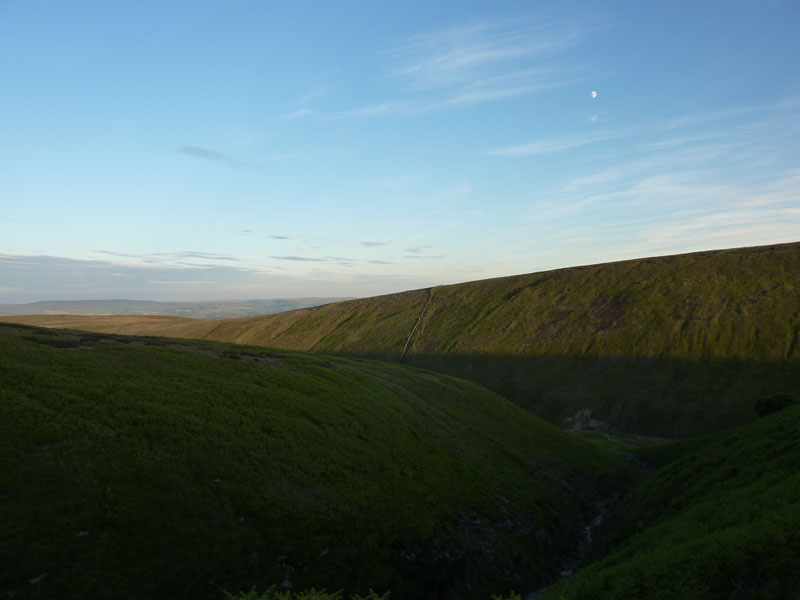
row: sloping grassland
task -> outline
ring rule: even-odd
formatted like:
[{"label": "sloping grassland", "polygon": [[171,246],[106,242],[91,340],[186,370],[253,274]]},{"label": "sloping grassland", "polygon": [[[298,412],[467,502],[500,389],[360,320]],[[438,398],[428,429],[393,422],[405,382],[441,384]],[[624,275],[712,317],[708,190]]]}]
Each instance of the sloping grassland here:
[{"label": "sloping grassland", "polygon": [[404,366],[225,344],[42,329],[0,324],[0,591],[5,598],[222,598],[222,590],[238,591],[288,581],[298,589],[314,585],[363,593],[370,587],[392,591],[392,599],[420,598],[434,590],[444,598],[485,598],[510,586],[527,590],[552,577],[561,556],[570,550],[595,500],[626,479],[624,459],[593,448],[473,383]]},{"label": "sloping grassland", "polygon": [[577,572],[573,578],[551,590],[545,598],[556,600],[619,600],[637,598],[657,600],[744,599],[763,600],[800,598],[800,455],[800,406],[795,406],[740,427],[691,440],[647,449],[640,454],[661,468],[639,482],[617,510],[613,536],[617,541],[599,561]]},{"label": "sloping grassland", "polygon": [[754,417],[753,404],[767,394],[800,391],[800,243],[633,260],[472,282],[351,301],[268,316],[198,322],[187,320],[162,321],[157,325],[137,316],[116,323],[113,319],[34,317],[13,319],[41,325],[202,338],[273,347],[378,358],[412,364],[477,381],[519,405],[557,424],[681,437],[741,424]]}]

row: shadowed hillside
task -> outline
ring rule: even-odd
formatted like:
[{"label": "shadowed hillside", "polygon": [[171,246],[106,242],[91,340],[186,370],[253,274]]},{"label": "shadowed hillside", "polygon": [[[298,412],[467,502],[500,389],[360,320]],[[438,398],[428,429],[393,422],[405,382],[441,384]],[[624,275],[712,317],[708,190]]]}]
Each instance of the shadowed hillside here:
[{"label": "shadowed hillside", "polygon": [[370,587],[392,590],[392,598],[424,598],[434,590],[442,598],[484,598],[508,585],[531,588],[552,578],[560,557],[569,552],[596,500],[627,479],[622,458],[595,449],[473,383],[404,366],[223,344],[52,330],[5,324],[0,329],[0,596],[20,598],[182,598],[220,600],[223,588],[234,591],[288,581],[298,588],[314,585],[363,593]]},{"label": "shadowed hillside", "polygon": [[661,468],[639,482],[619,507],[614,518],[616,541],[606,556],[576,573],[572,579],[554,588],[545,598],[556,600],[625,600],[636,597],[656,600],[691,599],[800,599],[800,471],[800,406],[795,406],[740,427],[684,442],[646,449],[640,456]]},{"label": "shadowed hillside", "polygon": [[800,389],[798,336],[800,332],[800,243],[633,260],[472,282],[351,301],[275,315],[200,322],[175,320],[152,328],[147,320],[126,321],[32,317],[13,319],[36,324],[113,331],[146,332],[401,361],[465,377],[488,386],[514,402],[560,424],[636,431],[641,433],[682,436],[740,424],[753,417],[752,403],[764,394]]}]

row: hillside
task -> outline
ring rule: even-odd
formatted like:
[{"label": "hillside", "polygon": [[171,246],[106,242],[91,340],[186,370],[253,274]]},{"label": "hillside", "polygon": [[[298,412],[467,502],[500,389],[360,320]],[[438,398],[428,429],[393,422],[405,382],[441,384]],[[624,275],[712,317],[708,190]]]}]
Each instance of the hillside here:
[{"label": "hillside", "polygon": [[625,460],[584,443],[473,383],[404,366],[215,343],[52,330],[0,324],[0,595],[18,598],[159,598],[222,599],[222,589],[236,591],[289,581],[298,589],[312,585],[363,593],[370,587],[391,590],[394,599],[426,597],[433,589],[443,598],[488,598],[491,591],[533,588],[552,577],[561,556],[570,551],[596,500],[626,481]]},{"label": "hillside", "polygon": [[665,436],[688,436],[743,423],[754,417],[753,403],[768,394],[800,390],[800,346],[800,243],[794,243],[625,261],[465,283],[351,301],[275,315],[226,320],[167,322],[81,318],[21,317],[13,320],[49,326],[202,338],[291,349],[371,357],[403,362],[471,379],[551,421],[563,425],[628,431]]},{"label": "hillside", "polygon": [[619,600],[642,597],[654,600],[692,599],[800,599],[800,470],[800,406],[795,406],[743,426],[694,440],[648,449],[641,456],[662,467],[639,482],[617,510],[614,537],[618,540],[607,555],[552,590],[544,598],[556,600]]}]

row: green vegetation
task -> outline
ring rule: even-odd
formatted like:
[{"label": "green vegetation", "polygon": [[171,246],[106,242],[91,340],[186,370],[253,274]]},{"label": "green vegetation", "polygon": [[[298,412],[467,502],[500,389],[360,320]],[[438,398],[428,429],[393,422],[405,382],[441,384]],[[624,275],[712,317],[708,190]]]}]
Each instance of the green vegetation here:
[{"label": "green vegetation", "polygon": [[[293,592],[290,590],[277,590],[274,585],[262,593],[258,592],[255,587],[248,592],[243,592],[235,596],[230,594],[226,594],[227,600],[343,600],[343,596],[341,591],[330,593],[323,589],[318,591],[314,588],[298,592]],[[379,595],[371,590],[365,597],[357,594],[350,597],[350,600],[389,600],[390,593]]]},{"label": "green vegetation", "polygon": [[[246,593],[243,592],[236,596],[230,594],[226,594],[228,600],[343,600],[343,596],[341,592],[337,592],[329,593],[325,590],[317,590],[313,588],[299,592],[293,592],[289,590],[280,591],[273,586],[260,595],[255,588]],[[350,600],[389,600],[390,592],[380,595],[371,590],[366,596],[355,595],[350,597]],[[520,595],[511,592],[507,599],[501,596],[493,595],[491,600],[522,600]]]},{"label": "green vegetation", "polygon": [[405,366],[210,342],[194,342],[0,325],[0,596],[20,598],[221,598],[223,590],[247,590],[289,580],[297,590],[317,585],[355,595],[371,588],[390,591],[397,600],[437,590],[443,597],[486,598],[499,589],[532,589],[551,578],[562,556],[571,549],[595,502],[626,481],[625,460],[566,433],[473,383]]},{"label": "green vegetation", "polygon": [[612,551],[596,562],[577,572],[572,578],[553,588],[545,598],[575,600],[648,598],[653,600],[750,598],[755,599],[800,598],[800,469],[800,406],[793,406],[744,426],[683,442],[653,446],[640,451],[642,458],[661,468],[639,482],[619,507],[614,524]]},{"label": "green vegetation", "polygon": [[115,322],[111,319],[27,317],[18,320],[40,325],[197,338],[398,361],[470,379],[545,418],[561,425],[627,431],[660,436],[685,437],[745,423],[755,416],[755,402],[767,396],[800,391],[800,243],[642,259],[480,281],[345,302],[268,316],[208,321],[177,320],[156,325],[141,317]]},{"label": "green vegetation", "polygon": [[800,404],[800,398],[789,394],[776,394],[760,400],[756,403],[755,409],[759,416],[765,416],[773,413],[793,405]]},{"label": "green vegetation", "polygon": [[[420,290],[267,316],[202,321],[169,316],[17,317],[14,321],[123,333],[154,333],[184,340],[0,325],[0,594],[17,598],[221,598],[228,589],[240,600],[382,600],[372,589],[392,590],[391,598],[488,598],[494,590],[537,590],[574,562],[584,524],[621,497],[594,535],[593,561],[546,592],[551,599],[800,599],[800,347],[800,243],[614,263]],[[567,434],[523,408],[578,429],[616,430],[614,434]],[[650,436],[681,436],[712,431],[701,437],[674,442]]]}]

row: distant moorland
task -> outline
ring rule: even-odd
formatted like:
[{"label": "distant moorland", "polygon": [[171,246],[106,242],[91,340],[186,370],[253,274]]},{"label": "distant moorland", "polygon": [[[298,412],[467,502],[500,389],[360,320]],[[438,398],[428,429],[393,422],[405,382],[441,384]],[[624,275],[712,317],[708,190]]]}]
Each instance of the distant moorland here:
[{"label": "distant moorland", "polygon": [[99,315],[171,315],[202,319],[235,317],[283,312],[345,300],[347,298],[312,298],[270,299],[206,302],[164,302],[133,300],[87,300],[65,301],[44,301],[21,304],[0,304],[0,316],[40,314]]}]

